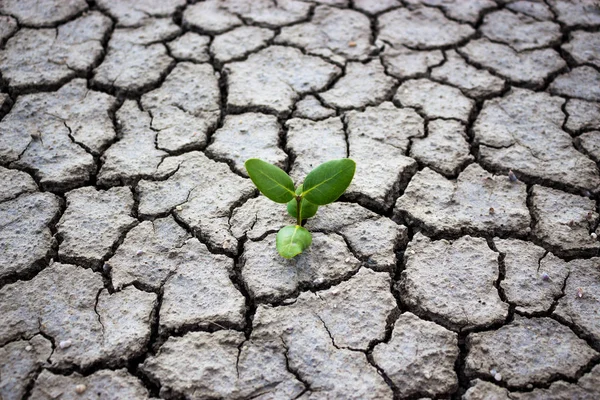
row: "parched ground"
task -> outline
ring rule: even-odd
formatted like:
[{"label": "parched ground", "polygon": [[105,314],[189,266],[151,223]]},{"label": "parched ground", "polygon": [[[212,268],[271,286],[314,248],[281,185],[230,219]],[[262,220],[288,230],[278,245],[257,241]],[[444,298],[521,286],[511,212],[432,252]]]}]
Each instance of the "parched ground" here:
[{"label": "parched ground", "polygon": [[[600,2],[596,0],[318,0],[211,0],[187,3],[183,0],[0,0],[0,399],[428,399],[596,400],[600,398],[600,214]],[[326,160],[351,156],[358,164],[355,180],[340,202],[324,207],[305,226],[315,233],[311,249],[290,262],[276,255],[274,234],[292,221],[283,208],[260,196],[247,177],[243,162],[255,156],[285,168],[299,183],[308,171]]]}]

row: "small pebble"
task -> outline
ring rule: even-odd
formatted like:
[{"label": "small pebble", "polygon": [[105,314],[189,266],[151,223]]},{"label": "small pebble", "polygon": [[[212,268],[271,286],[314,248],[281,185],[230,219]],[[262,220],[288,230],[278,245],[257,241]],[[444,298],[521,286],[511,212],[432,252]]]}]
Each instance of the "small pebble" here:
[{"label": "small pebble", "polygon": [[82,384],[78,384],[77,386],[76,384],[75,390],[77,394],[83,394],[86,390],[87,389],[86,385]]},{"label": "small pebble", "polygon": [[497,371],[495,369],[491,369],[493,370],[490,370],[490,374],[494,376],[495,374],[496,376]]},{"label": "small pebble", "polygon": [[494,376],[494,379],[497,381],[501,381],[502,379],[502,375],[500,373],[496,373]]},{"label": "small pebble", "polygon": [[32,349],[32,346],[28,345],[29,346],[26,346],[25,350],[29,352],[32,351],[33,347]]},{"label": "small pebble", "polygon": [[104,273],[108,274],[110,273],[112,268],[110,264],[106,263],[104,263],[103,268]]},{"label": "small pebble", "polygon": [[583,290],[582,288],[578,288],[577,291],[577,297],[582,298],[583,296]]},{"label": "small pebble", "polygon": [[543,273],[542,274],[542,280],[547,281],[551,280],[550,279],[549,275],[545,272]]},{"label": "small pebble", "polygon": [[177,207],[176,205],[176,210],[178,211],[182,211],[183,207],[182,209],[182,206],[178,205]]},{"label": "small pebble", "polygon": [[591,239],[597,240],[597,234],[594,232],[593,232],[589,235],[593,238]]},{"label": "small pebble", "polygon": [[351,260],[350,257],[349,257],[345,259],[345,263],[350,263]]},{"label": "small pebble", "polygon": [[72,343],[71,340],[64,340],[59,342],[59,346],[61,349],[65,349],[70,347]]},{"label": "small pebble", "polygon": [[513,182],[517,182],[518,180],[518,179],[515,174],[514,174],[512,170],[509,170],[508,175],[510,181]]},{"label": "small pebble", "polygon": [[350,42],[349,43],[349,47],[356,47],[357,43],[356,45],[356,42],[352,41]]},{"label": "small pebble", "polygon": [[139,256],[143,255],[144,253],[144,251],[142,250],[137,250],[136,255]]},{"label": "small pebble", "polygon": [[492,207],[489,208],[489,213],[490,215],[494,215],[495,213],[495,209]]}]

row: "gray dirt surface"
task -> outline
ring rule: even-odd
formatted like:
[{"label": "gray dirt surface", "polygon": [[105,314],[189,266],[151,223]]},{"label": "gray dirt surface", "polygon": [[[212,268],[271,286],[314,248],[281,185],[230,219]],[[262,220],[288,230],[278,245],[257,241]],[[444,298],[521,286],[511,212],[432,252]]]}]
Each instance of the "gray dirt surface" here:
[{"label": "gray dirt surface", "polygon": [[4,0],[0,5],[0,13],[11,15],[18,20],[21,25],[29,27],[49,27],[61,22],[68,20],[87,10],[88,6],[84,0],[54,0],[46,1],[41,4],[34,0]]},{"label": "gray dirt surface", "polygon": [[382,0],[375,2],[368,0],[355,0],[354,5],[356,9],[364,12],[370,15],[374,15],[376,14],[401,5],[401,2],[398,0]]},{"label": "gray dirt surface", "polygon": [[407,0],[406,3],[410,5],[420,5],[440,7],[443,12],[449,17],[453,19],[472,23],[476,23],[482,12],[488,9],[492,9],[497,5],[491,0],[473,0],[469,1],[451,0]]},{"label": "gray dirt surface", "polygon": [[536,2],[528,0],[519,0],[512,2],[508,2],[505,7],[513,11],[517,12],[521,14],[530,16],[540,21],[552,20],[554,16],[550,8],[547,4],[540,2]]},{"label": "gray dirt surface", "polygon": [[463,95],[459,89],[425,79],[418,79],[416,80],[410,80],[402,84],[398,89],[394,97],[394,101],[400,104],[404,107],[410,107],[421,111],[429,118],[437,118],[454,119],[465,122],[468,120],[471,111],[475,104],[475,102]]},{"label": "gray dirt surface", "polygon": [[489,96],[500,93],[504,88],[504,81],[485,70],[480,70],[470,65],[455,50],[450,50],[446,52],[446,62],[440,66],[433,68],[431,76],[440,81],[458,87],[466,94],[476,99]]},{"label": "gray dirt surface", "polygon": [[10,343],[0,349],[0,371],[2,378],[2,385],[0,388],[0,394],[4,400],[15,400],[20,399],[25,395],[29,381],[35,376],[35,372],[43,366],[48,364],[48,360],[53,353],[52,343],[41,335],[37,334],[28,340],[18,340]]},{"label": "gray dirt surface", "polygon": [[244,61],[227,64],[225,70],[229,83],[228,89],[227,106],[232,109],[245,109],[264,110],[281,115],[290,113],[294,103],[303,94],[324,89],[341,72],[339,68],[317,57],[304,55],[301,51],[295,48],[283,46],[272,46],[251,55]]},{"label": "gray dirt surface", "polygon": [[192,61],[200,63],[210,61],[209,46],[211,39],[209,36],[201,35],[191,32],[186,32],[186,33],[178,37],[167,44],[171,55],[178,60],[185,61]]},{"label": "gray dirt surface", "polygon": [[191,236],[181,227],[177,223],[172,216],[158,218],[152,221],[145,221],[130,230],[113,256],[106,263],[110,271],[113,284],[116,289],[120,289],[125,286],[136,282],[143,286],[158,290],[164,283],[167,278],[177,271],[179,265],[183,264],[185,260],[186,243]]},{"label": "gray dirt surface", "polygon": [[469,24],[459,23],[455,22],[445,17],[443,12],[439,9],[434,7],[420,7],[412,10],[404,8],[400,8],[383,14],[378,17],[377,22],[379,29],[378,39],[384,41],[403,44],[411,48],[427,49],[457,44],[465,40],[474,34],[474,30]]},{"label": "gray dirt surface", "polygon": [[149,112],[152,118],[150,128],[157,132],[156,139],[156,148],[170,152],[179,152],[186,150],[202,148],[206,146],[209,132],[213,130],[217,124],[220,113],[219,104],[221,99],[218,84],[218,75],[210,64],[205,63],[199,64],[188,62],[180,62],[166,78],[161,87],[144,94],[141,99],[143,108]]},{"label": "gray dirt surface", "polygon": [[211,44],[210,50],[217,61],[224,63],[243,58],[249,54],[261,48],[266,46],[267,42],[274,37],[274,32],[268,29],[256,27],[242,26],[222,34],[215,37]]},{"label": "gray dirt surface", "polygon": [[419,319],[416,315],[408,312],[397,318],[389,343],[381,343],[376,346],[373,353],[373,358],[376,364],[381,367],[386,374],[399,389],[402,396],[409,396],[418,393],[426,393],[433,396],[455,390],[458,380],[453,366],[458,356],[457,334],[446,329],[432,322]]},{"label": "gray dirt surface", "polygon": [[134,205],[133,195],[129,187],[115,187],[105,191],[97,190],[92,187],[84,187],[66,193],[66,209],[57,225],[58,235],[61,240],[59,254],[61,258],[91,266],[98,266],[109,253],[111,249],[123,234],[138,223],[132,216],[132,209]]},{"label": "gray dirt surface", "polygon": [[342,77],[336,82],[332,88],[320,95],[325,105],[335,108],[343,109],[362,108],[369,105],[375,105],[381,102],[388,97],[396,82],[396,80],[386,75],[383,66],[379,60],[374,60],[364,64],[357,62],[349,62],[346,66],[346,75]]},{"label": "gray dirt surface", "polygon": [[501,239],[495,238],[494,243],[498,252],[502,255],[505,271],[505,278],[499,283],[508,301],[516,306],[516,310],[524,314],[532,315],[536,313],[542,313],[550,310],[554,302],[563,295],[563,287],[567,278],[571,272],[569,264],[540,247],[528,242],[515,239]]},{"label": "gray dirt surface", "polygon": [[458,174],[463,166],[474,159],[469,150],[468,136],[465,131],[465,126],[461,123],[457,121],[439,119],[429,121],[428,128],[428,133],[427,137],[413,139],[410,151],[410,156],[434,170],[447,176],[453,176]]},{"label": "gray dirt surface", "polygon": [[537,87],[542,86],[545,81],[548,77],[564,68],[567,64],[553,48],[547,48],[518,52],[507,45],[493,42],[485,38],[472,40],[463,47],[458,49],[459,53],[465,56],[467,60],[476,65],[480,65],[491,72],[518,84]]},{"label": "gray dirt surface", "polygon": [[473,380],[470,387],[462,397],[463,400],[536,400],[540,399],[557,400],[575,399],[588,400],[595,400],[600,394],[600,367],[596,366],[590,372],[585,374],[579,379],[577,383],[571,383],[563,381],[557,381],[553,383],[547,388],[538,388],[531,391],[523,392],[516,391],[510,392],[505,388],[498,386],[493,383],[477,379]]},{"label": "gray dirt surface", "polygon": [[[0,399],[93,400],[329,399],[428,400],[600,400],[600,2],[589,0],[0,0]],[[243,164],[256,157],[282,168],[298,186],[321,162],[348,157],[356,162],[356,175],[344,195],[301,224],[312,233],[312,245],[290,261],[276,252],[276,232],[297,220],[257,190]]]},{"label": "gray dirt surface", "polygon": [[0,343],[3,345],[22,336],[31,337],[39,333],[53,340],[53,351],[48,360],[52,366],[64,368],[73,365],[85,368],[97,363],[102,362],[112,365],[123,364],[130,358],[143,353],[150,338],[150,314],[156,303],[156,295],[130,287],[111,295],[103,286],[101,274],[74,265],[54,263],[28,282],[18,282],[4,286],[0,291],[0,308],[5,322],[0,329]]},{"label": "gray dirt surface", "polygon": [[59,214],[61,202],[58,197],[50,193],[25,193],[14,199],[0,203],[0,219],[3,223],[0,227],[0,247],[4,250],[0,254],[0,279],[16,274],[22,274],[34,270],[49,259],[55,240],[49,226],[50,222],[55,220]]},{"label": "gray dirt surface", "polygon": [[576,139],[575,143],[578,143],[586,154],[596,162],[600,162],[600,131],[591,131],[583,134]]},{"label": "gray dirt surface", "polygon": [[180,32],[180,28],[167,18],[148,20],[145,25],[133,28],[119,28],[115,30],[108,44],[108,51],[102,64],[94,70],[93,84],[106,90],[119,93],[137,93],[158,84],[175,62],[169,55],[166,46],[159,41],[175,37]]},{"label": "gray dirt surface", "polygon": [[[404,302],[415,310],[417,314],[433,320],[453,330],[468,328],[483,327],[504,321],[508,313],[508,304],[502,302],[494,283],[498,276],[499,268],[497,256],[488,246],[484,239],[465,236],[453,242],[445,240],[433,241],[419,233],[410,241],[405,254],[405,268],[398,283],[398,289]],[[436,293],[436,297],[426,298],[426,293]]]},{"label": "gray dirt surface", "polygon": [[257,299],[272,302],[280,300],[293,294],[302,286],[315,287],[341,280],[357,271],[360,267],[360,261],[354,257],[341,235],[333,234],[314,233],[312,246],[299,256],[291,260],[284,259],[279,256],[275,248],[275,234],[267,235],[262,241],[249,241],[245,244],[242,259],[242,276],[250,294]]},{"label": "gray dirt surface", "polygon": [[493,170],[506,171],[512,169],[514,173],[535,179],[567,184],[581,190],[597,190],[600,185],[600,178],[597,167],[594,162],[574,148],[570,135],[561,129],[565,116],[561,111],[565,99],[543,93],[538,93],[523,89],[514,89],[504,97],[486,101],[474,126],[475,139],[479,144],[480,157],[483,165]]},{"label": "gray dirt surface", "polygon": [[4,49],[0,51],[0,70],[11,88],[18,90],[33,88],[41,89],[45,87],[59,85],[82,73],[88,72],[100,59],[104,50],[101,41],[109,32],[111,27],[111,19],[98,12],[94,11],[54,28],[37,29],[25,28],[18,31],[7,41]]},{"label": "gray dirt surface", "polygon": [[570,270],[563,290],[564,296],[559,299],[555,312],[563,321],[567,321],[575,325],[584,333],[586,337],[591,339],[596,345],[600,343],[600,315],[599,311],[600,299],[598,291],[600,287],[599,280],[600,275],[598,267],[600,264],[600,259],[596,257],[586,260],[574,260],[567,263]]},{"label": "gray dirt surface", "polygon": [[514,321],[495,331],[469,334],[466,342],[469,352],[465,362],[467,376],[473,376],[480,375],[484,377],[496,379],[495,375],[500,374],[501,380],[511,387],[525,387],[529,384],[538,384],[548,378],[558,374],[566,377],[572,377],[593,358],[598,356],[597,352],[590,348],[585,341],[579,338],[568,328],[549,318],[532,318],[516,317]]},{"label": "gray dirt surface", "polygon": [[578,64],[591,64],[600,67],[600,56],[596,50],[600,45],[600,33],[581,31],[576,31],[572,33],[571,40],[562,46],[563,49],[569,53]]},{"label": "gray dirt surface", "polygon": [[535,185],[532,190],[532,214],[536,222],[532,233],[537,239],[559,254],[568,255],[585,254],[592,255],[597,254],[600,244],[590,234],[590,230],[597,225],[600,218],[594,207],[594,201],[586,197],[567,193],[546,187]]},{"label": "gray dirt surface", "polygon": [[107,94],[87,89],[85,79],[76,79],[61,87],[57,92],[31,94],[19,97],[9,113],[0,123],[0,160],[15,167],[24,169],[33,174],[44,189],[65,190],[78,186],[90,179],[96,168],[96,163],[93,156],[105,150],[115,138],[116,134],[110,114],[116,100]]},{"label": "gray dirt surface", "polygon": [[148,390],[144,387],[142,382],[137,378],[129,373],[126,369],[120,369],[116,370],[100,370],[88,376],[83,376],[77,373],[67,376],[53,374],[52,372],[45,370],[39,375],[35,382],[35,385],[32,391],[32,398],[43,400],[49,400],[57,398],[68,400],[76,400],[92,398],[96,396],[108,400],[128,399],[135,400],[144,400],[149,398]]},{"label": "gray dirt surface", "polygon": [[155,174],[160,180],[140,180],[136,190],[139,197],[138,211],[141,215],[149,217],[165,215],[173,211],[176,218],[189,226],[203,238],[211,248],[219,248],[228,253],[233,254],[237,253],[237,241],[229,232],[228,220],[231,210],[239,203],[249,198],[254,192],[254,187],[249,181],[233,173],[226,164],[213,161],[200,152],[191,152],[178,156],[165,158]]},{"label": "gray dirt surface", "polygon": [[486,15],[481,28],[483,35],[495,42],[500,42],[508,45],[518,52],[533,49],[547,47],[560,39],[561,34],[559,25],[550,21],[540,21],[526,15],[512,12],[507,10],[501,10]]},{"label": "gray dirt surface", "polygon": [[367,60],[373,48],[370,42],[370,21],[365,15],[355,11],[339,9],[334,7],[322,6],[316,6],[312,20],[309,22],[282,28],[281,32],[274,41],[280,44],[289,44],[303,48],[310,54],[322,56],[338,64],[343,64],[348,60],[359,61]]},{"label": "gray dirt surface", "polygon": [[160,17],[167,17],[171,16],[185,5],[185,0],[174,0],[170,1],[152,0],[121,0],[117,1],[111,0],[98,0],[97,3],[99,8],[117,20],[118,26],[133,27],[141,25],[153,18]]},{"label": "gray dirt surface", "polygon": [[600,89],[598,83],[600,80],[600,72],[589,66],[584,66],[575,68],[569,72],[558,76],[550,85],[549,89],[552,93],[584,100],[597,102],[600,101]]},{"label": "gray dirt surface", "polygon": [[347,145],[343,122],[340,117],[332,117],[327,119],[319,121],[297,118],[290,119],[286,122],[287,136],[287,142],[286,146],[289,152],[294,158],[291,168],[290,175],[297,184],[301,183],[309,172],[322,163],[332,159],[347,157]]},{"label": "gray dirt surface", "polygon": [[3,189],[3,193],[0,193],[0,202],[13,199],[24,193],[29,193],[37,191],[38,187],[32,177],[26,173],[17,170],[7,169],[0,166],[0,185]]},{"label": "gray dirt surface", "polygon": [[317,120],[325,119],[336,115],[335,110],[324,106],[314,95],[308,95],[296,103],[295,109],[293,115],[293,117]]},{"label": "gray dirt surface", "polygon": [[429,68],[442,64],[444,61],[444,55],[442,51],[438,50],[415,50],[399,44],[397,47],[385,46],[382,55],[382,61],[387,70],[387,73],[399,79],[416,77],[425,74]]},{"label": "gray dirt surface", "polygon": [[217,327],[224,325],[238,327],[243,327],[245,323],[244,317],[246,309],[244,296],[234,287],[228,276],[233,273],[233,260],[223,255],[210,253],[205,245],[194,238],[188,240],[181,249],[180,261],[175,272],[168,277],[163,286],[163,298],[159,330],[176,330],[182,327],[192,326]]},{"label": "gray dirt surface", "polygon": [[[417,168],[416,161],[405,155],[411,139],[424,136],[423,120],[413,109],[399,109],[390,102],[386,102],[376,107],[367,107],[364,112],[351,111],[345,114],[348,135],[349,155],[359,166],[352,183],[347,192],[349,198],[356,199],[359,203],[382,209],[388,209],[393,206],[393,201],[404,187]],[[372,154],[379,154],[381,158],[374,158]]]},{"label": "gray dirt surface", "polygon": [[567,0],[549,0],[548,2],[553,11],[556,13],[558,21],[563,23],[568,26],[572,26],[595,27],[600,26],[600,16],[598,12],[599,6],[595,3],[589,3],[584,0],[569,1]]},{"label": "gray dirt surface", "polygon": [[600,367],[596,366],[587,374],[581,377],[577,383],[569,383],[562,381],[555,382],[547,389],[536,389],[528,393],[511,393],[511,399],[524,400],[532,400],[542,398],[552,400],[570,399],[575,398],[586,400],[592,400],[596,398],[600,395]]},{"label": "gray dirt surface", "polygon": [[471,164],[461,172],[456,180],[448,179],[428,168],[419,171],[410,182],[402,195],[396,202],[395,213],[407,221],[418,224],[427,230],[436,233],[457,234],[467,232],[485,232],[489,234],[496,232],[512,232],[516,234],[525,234],[529,228],[531,219],[526,203],[526,185],[521,182],[511,182],[507,176],[490,174],[476,164]]},{"label": "gray dirt surface", "polygon": [[157,133],[151,129],[152,118],[149,113],[141,110],[135,101],[127,100],[118,111],[116,115],[120,125],[120,139],[102,154],[102,167],[98,175],[98,181],[102,184],[117,184],[121,182],[129,183],[144,177],[152,176],[164,158],[169,154],[156,148]]},{"label": "gray dirt surface", "polygon": [[567,115],[567,120],[565,126],[568,129],[572,131],[579,131],[585,129],[600,129],[600,104],[577,99],[569,99],[566,104],[565,110]]},{"label": "gray dirt surface", "polygon": [[258,158],[282,168],[287,164],[288,158],[285,152],[278,147],[280,137],[281,127],[275,116],[258,113],[243,113],[245,114],[226,116],[222,127],[215,132],[212,144],[207,148],[207,152],[219,159],[232,163],[236,171],[244,176],[248,176],[244,165],[245,161],[251,158]]}]

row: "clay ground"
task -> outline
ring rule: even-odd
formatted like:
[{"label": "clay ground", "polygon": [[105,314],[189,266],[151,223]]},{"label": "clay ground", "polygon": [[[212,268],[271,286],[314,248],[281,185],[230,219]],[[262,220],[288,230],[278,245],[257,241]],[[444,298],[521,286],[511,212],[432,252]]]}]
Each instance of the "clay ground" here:
[{"label": "clay ground", "polygon": [[[318,0],[211,0],[187,3],[183,0],[0,0],[0,399],[466,399],[600,399],[600,244],[597,239],[600,181],[600,2],[596,0]],[[275,233],[295,220],[255,190],[242,164],[254,156],[283,167],[299,184],[310,169],[329,159],[351,157],[358,165],[354,181],[340,201],[324,207],[304,225],[315,234],[310,250],[288,262],[275,251]]]}]

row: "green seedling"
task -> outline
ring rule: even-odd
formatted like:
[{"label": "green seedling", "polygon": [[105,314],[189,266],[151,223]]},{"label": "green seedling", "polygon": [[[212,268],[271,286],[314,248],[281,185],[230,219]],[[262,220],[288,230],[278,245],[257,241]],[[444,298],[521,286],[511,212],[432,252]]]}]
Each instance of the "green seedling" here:
[{"label": "green seedling", "polygon": [[355,173],[356,165],[352,159],[339,159],[326,162],[313,169],[305,178],[304,183],[295,188],[291,177],[284,171],[276,166],[259,159],[249,159],[244,163],[249,176],[261,193],[271,200],[277,203],[287,203],[287,211],[296,221],[296,225],[289,225],[280,229],[276,238],[276,246],[279,253],[282,257],[290,259],[303,252],[312,242],[312,237],[309,231],[302,226],[302,221],[314,216],[318,212],[318,207],[334,202],[343,194],[350,184]]}]

